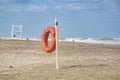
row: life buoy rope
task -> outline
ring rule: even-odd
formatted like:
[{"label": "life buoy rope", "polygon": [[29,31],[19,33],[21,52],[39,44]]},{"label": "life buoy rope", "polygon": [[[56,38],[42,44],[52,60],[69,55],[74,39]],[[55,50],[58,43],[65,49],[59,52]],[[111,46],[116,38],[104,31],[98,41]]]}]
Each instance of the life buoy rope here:
[{"label": "life buoy rope", "polygon": [[[50,26],[48,27],[46,28],[48,29],[45,29],[42,35],[42,40],[41,38],[42,42],[42,47],[45,52],[50,53],[54,51],[55,49],[56,42],[55,33],[55,28],[51,26]],[[52,38],[52,42],[51,40],[50,45],[48,45],[48,37],[51,32]]]}]

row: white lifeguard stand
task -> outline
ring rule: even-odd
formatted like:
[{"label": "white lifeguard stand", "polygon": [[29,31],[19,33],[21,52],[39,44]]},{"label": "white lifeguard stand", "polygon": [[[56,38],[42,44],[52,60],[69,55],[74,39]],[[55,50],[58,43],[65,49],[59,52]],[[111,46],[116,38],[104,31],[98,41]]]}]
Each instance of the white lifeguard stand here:
[{"label": "white lifeguard stand", "polygon": [[20,25],[12,25],[11,32],[11,37],[12,39],[17,38],[21,39],[22,37],[22,26]]}]

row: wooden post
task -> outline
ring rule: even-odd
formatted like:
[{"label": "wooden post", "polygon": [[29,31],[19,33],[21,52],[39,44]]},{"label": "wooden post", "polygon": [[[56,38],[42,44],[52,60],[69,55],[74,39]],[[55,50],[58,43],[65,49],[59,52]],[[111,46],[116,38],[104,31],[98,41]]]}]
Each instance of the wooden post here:
[{"label": "wooden post", "polygon": [[55,25],[56,37],[56,68],[58,71],[59,67],[59,61],[58,48],[58,18],[56,16],[55,21]]}]

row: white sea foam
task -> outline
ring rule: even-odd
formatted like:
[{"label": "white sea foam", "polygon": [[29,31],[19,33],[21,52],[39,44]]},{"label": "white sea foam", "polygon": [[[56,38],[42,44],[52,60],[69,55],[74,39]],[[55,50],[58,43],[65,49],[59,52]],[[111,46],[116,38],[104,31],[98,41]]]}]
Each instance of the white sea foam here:
[{"label": "white sea foam", "polygon": [[[59,41],[70,42],[76,42],[87,43],[100,44],[109,44],[120,45],[120,38],[63,38],[65,39],[61,38],[63,39],[59,39]],[[41,39],[33,38],[20,38],[22,39],[18,38],[0,38],[3,39],[10,39],[23,40],[28,40],[37,41],[41,41]],[[49,38],[49,40],[50,40],[50,39]]]},{"label": "white sea foam", "polygon": [[66,38],[63,40],[60,41],[73,42],[77,42],[88,43],[101,44],[111,44],[120,45],[120,38]]}]

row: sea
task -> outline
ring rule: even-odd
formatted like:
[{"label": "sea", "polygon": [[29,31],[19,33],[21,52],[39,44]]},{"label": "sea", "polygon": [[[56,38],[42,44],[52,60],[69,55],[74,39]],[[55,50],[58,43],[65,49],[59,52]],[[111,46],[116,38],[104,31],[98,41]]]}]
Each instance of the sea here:
[{"label": "sea", "polygon": [[[107,44],[120,45],[120,38],[59,38],[59,41],[66,42],[73,42],[82,43],[86,43],[99,44]],[[10,39],[23,40],[28,40],[37,41],[41,41],[41,39],[37,38],[5,38],[4,37],[0,38],[1,39]],[[51,40],[50,38],[49,40]]]},{"label": "sea", "polygon": [[65,39],[60,39],[60,41],[71,42],[77,42],[86,43],[99,44],[107,44],[120,45],[120,38],[63,38]]}]

